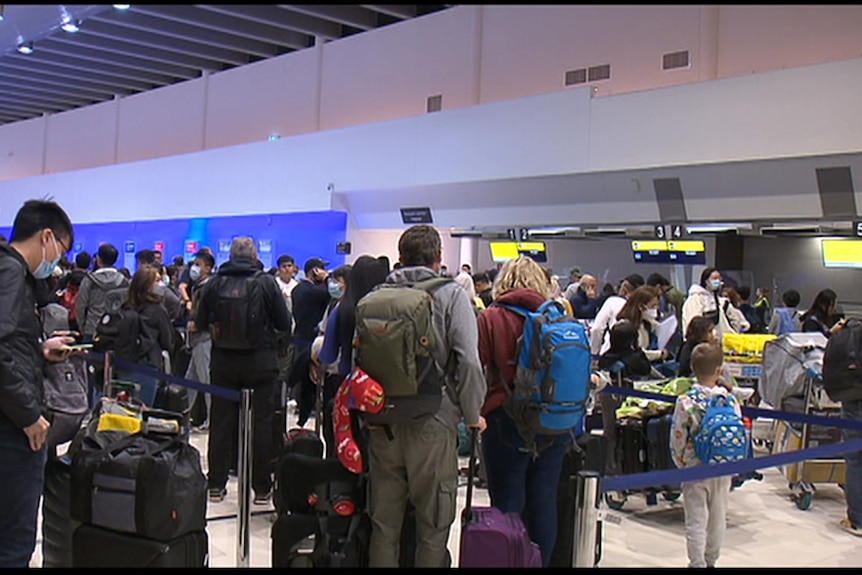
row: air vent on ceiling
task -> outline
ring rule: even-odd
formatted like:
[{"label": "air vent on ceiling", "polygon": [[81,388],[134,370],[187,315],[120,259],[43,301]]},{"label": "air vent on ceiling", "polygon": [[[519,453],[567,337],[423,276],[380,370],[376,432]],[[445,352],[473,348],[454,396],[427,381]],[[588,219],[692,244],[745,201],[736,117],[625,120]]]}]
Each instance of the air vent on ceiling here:
[{"label": "air vent on ceiling", "polygon": [[610,79],[610,64],[605,64],[603,65],[595,66],[588,68],[588,80],[592,82],[593,81],[604,80]]},{"label": "air vent on ceiling", "polygon": [[603,229],[599,229],[585,230],[584,233],[587,237],[623,237],[627,236],[627,230],[623,228],[609,228]]},{"label": "air vent on ceiling", "polygon": [[442,95],[435,95],[427,98],[427,111],[428,113],[440,111],[442,110]]},{"label": "air vent on ceiling", "polygon": [[570,70],[565,73],[565,84],[566,86],[584,83],[587,81],[587,72],[586,68],[580,68],[582,69]]},{"label": "air vent on ceiling", "polygon": [[798,226],[783,226],[761,227],[760,230],[761,235],[770,236],[820,236],[823,232],[820,226],[812,225],[800,225]]},{"label": "air vent on ceiling", "polygon": [[685,50],[671,53],[664,54],[662,58],[662,69],[665,70],[690,67],[689,51]]}]

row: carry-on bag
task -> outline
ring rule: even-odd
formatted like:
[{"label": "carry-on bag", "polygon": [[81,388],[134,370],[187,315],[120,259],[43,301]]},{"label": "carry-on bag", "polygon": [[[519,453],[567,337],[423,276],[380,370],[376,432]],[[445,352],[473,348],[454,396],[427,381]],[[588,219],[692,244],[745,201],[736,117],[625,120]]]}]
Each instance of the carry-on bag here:
[{"label": "carry-on bag", "polygon": [[41,526],[42,542],[42,568],[72,567],[72,535],[79,522],[73,520],[70,515],[71,495],[71,461],[66,458],[49,457],[45,469],[45,480],[41,510],[42,516]]},{"label": "carry-on bag", "polygon": [[153,404],[152,408],[178,413],[187,414],[190,408],[188,390],[186,387],[179,385],[160,381]]},{"label": "carry-on bag", "polygon": [[632,418],[628,418],[617,422],[616,431],[617,440],[615,457],[618,464],[619,473],[623,475],[642,473],[647,471],[646,439],[642,421]]},{"label": "carry-on bag", "polygon": [[[542,567],[542,558],[539,546],[531,540],[519,513],[505,513],[494,507],[476,507],[472,505],[474,474],[468,473],[466,504],[462,513],[459,561],[459,567],[497,567],[501,568],[518,567]],[[475,468],[476,460],[477,429],[473,427],[469,465],[469,469]]]},{"label": "carry-on bag", "polygon": [[[100,422],[104,430],[109,413],[94,418],[80,433],[71,446],[71,517],[77,521],[162,541],[169,541],[187,533],[206,529],[206,478],[202,470],[200,453],[183,435],[158,433],[148,430],[157,423],[151,420],[157,416],[180,417],[176,414],[147,410],[142,412],[142,431],[136,432],[99,430]],[[134,417],[127,417],[134,423]]]},{"label": "carry-on bag", "polygon": [[325,459],[300,453],[287,453],[281,457],[276,470],[273,503],[278,513],[326,513],[348,516],[365,508],[365,499],[364,476],[354,474],[346,469],[338,459]]},{"label": "carry-on bag", "polygon": [[72,567],[112,567],[116,568],[157,567],[177,567],[204,568],[209,566],[209,545],[208,536],[205,530],[193,531],[168,541],[160,541],[98,527],[93,525],[82,524],[76,529],[72,537]]},{"label": "carry-on bag", "polygon": [[[558,520],[557,539],[548,567],[558,567],[569,568],[574,567],[574,541],[577,476],[578,472],[588,470],[604,474],[608,449],[608,439],[601,433],[594,434],[586,432],[580,435],[565,454],[558,490],[557,516]],[[597,541],[601,542],[600,530]],[[597,523],[601,530],[601,520]]]},{"label": "carry-on bag", "polygon": [[650,470],[659,470],[674,469],[675,465],[673,464],[670,446],[670,435],[671,431],[673,414],[665,414],[660,416],[650,418],[646,420],[647,464]]}]

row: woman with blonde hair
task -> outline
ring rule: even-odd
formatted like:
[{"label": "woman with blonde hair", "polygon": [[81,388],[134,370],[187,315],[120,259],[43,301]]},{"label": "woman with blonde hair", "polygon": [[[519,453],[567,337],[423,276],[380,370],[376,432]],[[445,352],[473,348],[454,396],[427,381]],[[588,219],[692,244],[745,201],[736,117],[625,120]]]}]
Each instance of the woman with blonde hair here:
[{"label": "woman with blonde hair", "polygon": [[493,285],[493,304],[478,316],[479,336],[479,353],[489,388],[481,412],[488,424],[481,441],[491,505],[505,512],[513,512],[523,515],[531,538],[540,546],[544,565],[548,565],[557,537],[557,490],[564,456],[572,441],[571,434],[537,436],[533,445],[527,445],[504,406],[513,386],[517,350],[524,323],[524,317],[503,305],[509,305],[535,311],[550,298],[550,284],[541,266],[527,256],[505,262]]}]

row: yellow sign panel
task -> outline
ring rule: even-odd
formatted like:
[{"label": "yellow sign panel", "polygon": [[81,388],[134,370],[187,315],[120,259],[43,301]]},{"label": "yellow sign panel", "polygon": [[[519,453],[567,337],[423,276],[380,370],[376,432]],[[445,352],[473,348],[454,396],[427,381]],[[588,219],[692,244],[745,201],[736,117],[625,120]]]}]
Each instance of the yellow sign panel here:
[{"label": "yellow sign panel", "polygon": [[[544,251],[545,247],[544,242],[521,242],[517,244],[516,250],[521,252],[534,251]],[[517,252],[515,256],[517,258]]]},{"label": "yellow sign panel", "polygon": [[685,240],[681,241],[668,241],[668,248],[670,251],[687,252],[705,252],[705,243],[701,240]]},{"label": "yellow sign panel", "polygon": [[852,239],[821,239],[821,245],[824,267],[847,267],[862,268],[862,240]]},{"label": "yellow sign panel", "polygon": [[490,245],[492,257],[492,260],[496,262],[505,261],[511,259],[515,259],[519,257],[518,243],[514,242],[491,242]]},{"label": "yellow sign panel", "polygon": [[649,241],[632,241],[632,251],[667,251],[668,247],[668,241],[651,240]]}]

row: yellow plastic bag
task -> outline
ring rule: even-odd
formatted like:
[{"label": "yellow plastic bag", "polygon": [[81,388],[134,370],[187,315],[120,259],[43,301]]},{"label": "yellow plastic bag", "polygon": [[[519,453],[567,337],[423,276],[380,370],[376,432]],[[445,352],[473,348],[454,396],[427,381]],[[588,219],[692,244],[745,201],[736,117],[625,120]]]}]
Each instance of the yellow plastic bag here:
[{"label": "yellow plastic bag", "polygon": [[765,344],[769,341],[778,337],[773,334],[748,334],[728,333],[723,335],[722,340],[722,344],[725,361],[733,363],[761,363]]},{"label": "yellow plastic bag", "polygon": [[113,413],[102,413],[99,417],[97,432],[112,431],[123,431],[132,434],[141,432],[142,420],[138,417]]}]

